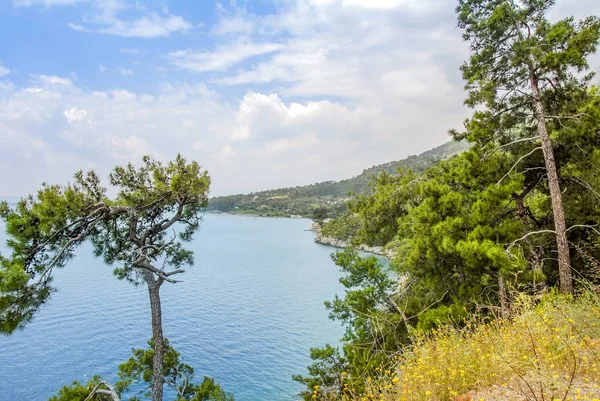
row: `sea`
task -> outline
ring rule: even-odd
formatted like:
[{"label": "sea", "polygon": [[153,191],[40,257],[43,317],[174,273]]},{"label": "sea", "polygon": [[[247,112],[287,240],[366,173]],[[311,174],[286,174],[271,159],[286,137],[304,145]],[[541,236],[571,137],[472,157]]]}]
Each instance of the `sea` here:
[{"label": "sea", "polygon": [[[194,367],[198,382],[205,376],[213,377],[239,401],[284,401],[301,399],[296,395],[304,387],[292,380],[292,375],[306,373],[306,366],[310,364],[309,349],[327,344],[338,345],[344,330],[340,323],[330,320],[323,302],[343,293],[343,287],[339,284],[340,272],[330,258],[335,249],[314,243],[314,233],[308,231],[312,222],[306,219],[268,218],[206,213],[193,241],[187,245],[195,254],[195,264],[179,277],[183,282],[175,284],[164,283],[161,289],[164,331],[171,344],[180,352],[184,362]],[[95,374],[114,382],[119,365],[130,357],[132,348],[145,348],[151,336],[150,313],[147,289],[117,279],[112,273],[113,268],[93,256],[90,244],[84,244],[66,267],[55,272],[54,285],[57,290],[26,327],[8,336],[0,336],[0,401],[46,401],[62,387],[76,380],[83,383]],[[5,253],[6,230],[0,226],[0,250]]]}]

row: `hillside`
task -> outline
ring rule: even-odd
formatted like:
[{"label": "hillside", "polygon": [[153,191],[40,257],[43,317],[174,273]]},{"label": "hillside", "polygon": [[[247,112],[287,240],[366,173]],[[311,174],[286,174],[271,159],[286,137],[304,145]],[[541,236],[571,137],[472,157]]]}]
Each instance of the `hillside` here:
[{"label": "hillside", "polygon": [[302,186],[283,188],[252,193],[223,196],[210,199],[208,210],[232,213],[251,214],[266,216],[295,216],[312,217],[315,211],[320,208],[324,208],[329,216],[334,216],[345,209],[345,203],[349,193],[363,193],[369,191],[369,184],[373,176],[377,175],[382,172],[395,173],[401,168],[421,172],[437,162],[448,158],[459,153],[468,147],[467,143],[449,142],[416,156],[410,156],[405,159],[393,161],[365,169],[362,173],[354,177],[339,181],[328,181]]},{"label": "hillside", "polygon": [[[453,324],[444,325],[428,335],[416,332],[412,345],[397,353],[391,367],[377,371],[373,378],[369,380],[366,388],[354,388],[352,372],[342,375],[329,386],[320,386],[304,398],[322,401],[346,400],[353,401],[369,400],[390,401],[404,400],[409,401],[440,400],[469,401],[484,400],[504,401],[515,400],[597,400],[600,395],[597,368],[600,345],[600,329],[595,322],[600,316],[598,293],[588,291],[574,301],[564,297],[546,294],[539,303],[531,297],[521,296],[519,306],[510,318],[487,321],[472,316],[470,323],[461,328]],[[344,387],[345,396],[341,399],[335,389]]]}]

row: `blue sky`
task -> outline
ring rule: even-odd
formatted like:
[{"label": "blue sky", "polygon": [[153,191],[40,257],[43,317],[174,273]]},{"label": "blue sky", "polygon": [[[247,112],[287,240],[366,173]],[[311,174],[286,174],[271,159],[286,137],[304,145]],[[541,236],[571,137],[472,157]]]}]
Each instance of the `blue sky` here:
[{"label": "blue sky", "polygon": [[[146,91],[151,89],[147,82],[153,80],[199,82],[218,78],[223,70],[194,71],[178,68],[173,64],[177,58],[170,58],[168,54],[183,50],[200,52],[214,50],[229,43],[232,38],[211,33],[224,18],[240,9],[234,5],[207,1],[142,2],[67,0],[13,0],[11,6],[0,8],[0,32],[6,40],[0,44],[2,59],[11,64],[11,68],[23,74],[14,74],[13,84],[27,86],[29,73],[72,77],[79,85],[95,90],[108,90],[116,87],[136,91]],[[243,12],[262,14],[274,11],[273,3],[264,1],[257,1],[244,5]],[[240,63],[239,67],[254,61],[259,57],[249,57]],[[249,39],[240,34],[238,38],[243,44]]]},{"label": "blue sky", "polygon": [[[78,168],[94,169],[104,176],[113,165],[139,160],[145,153],[166,161],[178,153],[200,162],[213,176],[213,194],[237,193],[351,177],[372,165],[418,153],[445,142],[449,128],[459,128],[469,112],[462,105],[464,94],[458,67],[468,54],[455,23],[453,0],[274,0],[222,1],[176,0],[166,1],[104,0],[2,0],[0,7],[0,164],[0,196],[23,195],[36,190],[42,182],[65,183]],[[600,4],[594,0],[559,0],[551,15],[555,19],[574,14],[578,17],[600,13]],[[597,57],[591,60],[596,69]]]}]

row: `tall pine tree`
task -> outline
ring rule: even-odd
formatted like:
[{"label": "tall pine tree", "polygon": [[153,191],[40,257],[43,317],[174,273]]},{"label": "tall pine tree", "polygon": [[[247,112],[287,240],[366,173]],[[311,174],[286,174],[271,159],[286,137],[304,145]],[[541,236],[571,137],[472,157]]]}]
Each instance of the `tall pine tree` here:
[{"label": "tall pine tree", "polygon": [[[583,75],[588,67],[586,57],[595,51],[598,42],[600,26],[598,19],[593,16],[576,23],[572,17],[552,24],[546,17],[547,12],[553,4],[554,0],[460,0],[457,10],[459,17],[459,25],[464,31],[464,39],[471,43],[472,57],[461,67],[469,95],[465,104],[478,109],[471,120],[466,123],[470,140],[483,144],[500,142],[503,146],[532,141],[541,143],[531,153],[542,150],[545,162],[547,186],[551,197],[556,237],[561,292],[573,293],[567,229],[559,176],[551,134],[554,126],[573,116],[557,114],[564,109],[563,105],[586,93],[592,74]],[[454,132],[456,138],[464,136]]]}]

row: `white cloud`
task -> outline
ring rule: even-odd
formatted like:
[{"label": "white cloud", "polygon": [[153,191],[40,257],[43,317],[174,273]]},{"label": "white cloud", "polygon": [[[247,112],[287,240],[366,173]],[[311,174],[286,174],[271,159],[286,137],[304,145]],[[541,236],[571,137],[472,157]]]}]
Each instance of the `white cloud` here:
[{"label": "white cloud", "polygon": [[14,84],[8,81],[4,81],[0,80],[0,94],[1,96],[2,92],[9,92],[13,90],[14,90]]},{"label": "white cloud", "polygon": [[87,111],[81,109],[75,108],[71,108],[66,110],[65,110],[64,114],[67,120],[70,124],[77,122],[85,122],[83,121],[92,122],[89,118]]},{"label": "white cloud", "polygon": [[192,28],[192,24],[187,21],[181,16],[171,15],[162,16],[156,13],[150,13],[150,14],[131,21],[124,21],[115,17],[97,19],[99,23],[106,25],[98,30],[101,33],[127,37],[134,37],[147,38],[166,37],[175,32],[188,30]]},{"label": "white cloud", "polygon": [[2,65],[2,63],[0,63],[0,78],[5,76],[9,74],[10,74],[11,70],[8,68]]},{"label": "white cloud", "polygon": [[394,8],[402,6],[413,7],[426,6],[428,2],[425,0],[344,0],[343,3],[346,6],[358,6],[366,8],[385,9]]},{"label": "white cloud", "polygon": [[223,158],[227,159],[227,158],[235,155],[235,153],[231,146],[228,144],[222,147],[220,154]]},{"label": "white cloud", "polygon": [[441,126],[439,122],[422,122],[396,111],[373,107],[359,106],[351,107],[329,101],[296,102],[288,103],[275,94],[265,94],[250,92],[243,99],[233,117],[225,123],[223,130],[229,134],[229,147],[221,147],[220,154],[227,162],[219,165],[221,175],[233,181],[242,170],[245,180],[238,180],[237,191],[226,192],[237,192],[304,184],[331,179],[347,178],[358,173],[370,165],[399,158],[433,144],[441,144],[446,138],[444,133],[417,136],[411,135],[412,130],[417,124],[422,132],[431,131],[431,126]]},{"label": "white cloud", "polygon": [[[93,91],[82,89],[64,78],[49,76],[36,76],[34,88],[13,88],[0,93],[0,168],[4,169],[27,162],[27,166],[17,175],[0,176],[0,196],[13,194],[20,195],[34,191],[41,181],[56,183],[67,182],[74,170],[93,168],[103,175],[114,165],[137,161],[145,153],[168,160],[179,152],[200,162],[213,175],[213,194],[251,191],[272,187],[303,184],[328,179],[340,179],[359,173],[366,166],[404,156],[440,143],[444,140],[447,117],[422,121],[409,110],[404,113],[379,107],[349,106],[330,101],[287,102],[274,93],[249,92],[239,103],[223,100],[206,86],[164,85],[153,94],[135,93],[127,90]],[[422,135],[413,135],[417,128]]]},{"label": "white cloud", "polygon": [[[82,23],[68,23],[67,26],[76,31],[87,32],[95,32],[125,37],[151,38],[162,37],[167,37],[174,32],[187,31],[191,29],[193,25],[180,16],[171,14],[164,8],[162,13],[147,10],[147,6],[136,2],[131,4],[121,0],[91,0],[96,12],[84,16]],[[74,0],[18,0],[24,2],[49,2],[49,5],[54,5],[54,2],[74,2]],[[120,16],[126,12],[131,16],[125,20]],[[135,16],[142,11],[142,15]],[[127,52],[132,49],[123,49]]]},{"label": "white cloud", "polygon": [[[5,176],[0,178],[0,195],[14,194],[21,195],[34,191],[42,181],[63,183],[68,181],[74,171],[80,168],[96,168],[103,175],[112,166],[138,160],[144,153],[163,158],[173,158],[178,151],[197,159],[204,164],[216,163],[217,157],[209,158],[210,150],[216,151],[227,144],[227,138],[219,139],[220,128],[214,122],[226,120],[233,111],[215,99],[216,95],[204,86],[166,85],[154,95],[119,90],[103,91],[88,91],[62,81],[57,77],[34,77],[35,88],[11,88],[7,91],[0,91],[0,144],[0,167],[6,171],[17,162],[23,163],[27,152],[28,163],[17,177]],[[200,141],[206,144],[204,148],[199,146]]]},{"label": "white cloud", "polygon": [[56,76],[52,76],[36,74],[29,75],[36,81],[44,85],[54,85],[71,86],[72,82],[69,78],[65,78]]},{"label": "white cloud", "polygon": [[[417,11],[430,11],[437,6],[444,5],[443,0],[310,0],[310,4],[320,7],[341,7],[358,7],[368,9],[385,10],[397,8],[405,8]],[[445,4],[449,4],[446,0]]]},{"label": "white cloud", "polygon": [[224,70],[241,62],[251,57],[273,53],[281,49],[283,46],[277,43],[264,43],[238,42],[227,46],[223,46],[211,52],[194,52],[190,50],[181,50],[170,53],[169,56],[171,63],[179,67],[200,72],[218,70]]},{"label": "white cloud", "polygon": [[104,72],[108,70],[108,68],[106,66],[102,65],[98,65],[99,70],[102,72]]},{"label": "white cloud", "polygon": [[118,70],[121,75],[132,75],[134,73],[133,70],[120,67],[119,66]]},{"label": "white cloud", "polygon": [[116,159],[126,159],[131,158],[136,161],[141,159],[143,156],[148,155],[162,160],[164,156],[153,148],[146,139],[136,136],[129,136],[124,138],[116,137],[110,137],[110,144],[113,150],[111,155]]},{"label": "white cloud", "polygon": [[81,25],[72,23],[67,23],[67,26],[73,30],[80,32],[90,32],[90,30]]},{"label": "white cloud", "polygon": [[[458,67],[467,56],[467,47],[455,25],[454,6],[441,0],[307,0],[288,1],[289,6],[272,15],[259,17],[238,12],[236,18],[242,15],[255,27],[248,40],[278,38],[281,47],[272,54],[267,54],[256,63],[214,78],[212,82],[224,85],[249,85],[261,84],[276,88],[280,95],[290,96],[345,98],[349,101],[378,105],[399,99],[438,97],[436,85],[440,85],[448,96],[444,104],[455,103],[455,112],[461,112],[463,99],[462,84]],[[424,71],[438,74],[428,78]]]},{"label": "white cloud", "polygon": [[220,19],[219,21],[211,30],[212,34],[221,35],[236,33],[250,33],[254,29],[254,25],[252,21],[250,21],[242,16],[235,16],[233,17],[228,17]]},{"label": "white cloud", "polygon": [[309,151],[311,150],[311,148],[318,144],[318,140],[314,134],[306,134],[300,137],[288,139],[279,139],[269,142],[265,147],[265,153],[272,155],[274,154],[283,153],[292,150],[301,150],[305,149]]},{"label": "white cloud", "polygon": [[207,148],[207,146],[203,141],[197,140],[199,141],[195,141],[192,145],[192,148],[195,150],[202,150]]},{"label": "white cloud", "polygon": [[237,85],[259,83],[284,83],[288,85],[280,89],[281,93],[287,95],[319,96],[324,95],[346,97],[354,97],[367,96],[371,90],[368,84],[360,75],[362,71],[358,67],[358,63],[367,64],[375,60],[344,60],[329,56],[332,52],[340,54],[337,50],[333,49],[325,43],[322,44],[316,41],[309,42],[302,40],[289,42],[284,49],[270,59],[255,65],[249,70],[241,71],[232,76],[216,79],[214,82],[229,85]]},{"label": "white cloud", "polygon": [[[167,55],[171,70],[178,68],[210,72],[213,87],[149,83],[144,94],[121,89],[95,91],[79,87],[77,81],[58,76],[34,75],[28,88],[0,80],[0,170],[7,171],[19,164],[19,174],[0,176],[0,195],[23,194],[35,190],[41,181],[65,183],[76,168],[94,168],[103,174],[114,165],[137,160],[143,153],[170,160],[178,151],[199,161],[213,176],[213,194],[245,192],[343,178],[358,174],[366,167],[424,151],[447,140],[447,129],[460,127],[468,111],[461,105],[465,96],[458,66],[469,54],[455,23],[454,4],[445,0],[289,0],[276,2],[277,12],[266,16],[251,15],[244,10],[220,11],[221,20],[207,32],[214,41],[209,49],[176,51]],[[172,15],[164,9],[154,20],[148,8],[118,0],[92,0],[97,13],[82,19],[83,28],[123,36],[156,37],[190,29],[183,19],[164,29]],[[558,0],[558,10],[573,7],[584,13],[600,14],[599,6],[588,10],[589,0]],[[241,100],[229,94],[248,92]],[[124,48],[123,53],[130,54],[137,51]]]}]

